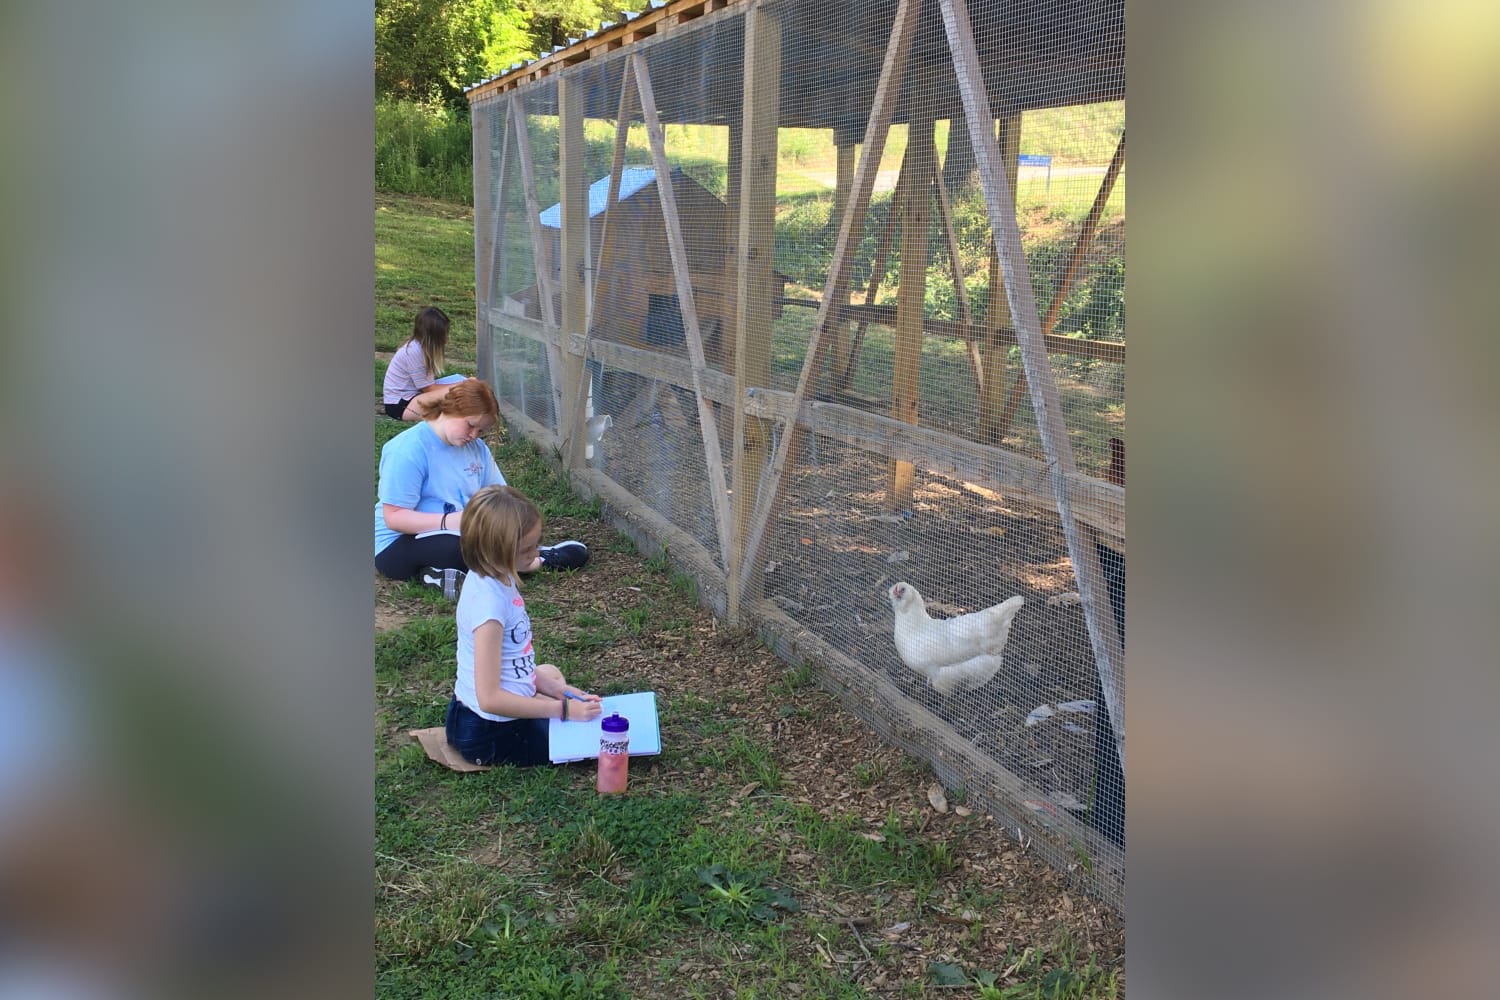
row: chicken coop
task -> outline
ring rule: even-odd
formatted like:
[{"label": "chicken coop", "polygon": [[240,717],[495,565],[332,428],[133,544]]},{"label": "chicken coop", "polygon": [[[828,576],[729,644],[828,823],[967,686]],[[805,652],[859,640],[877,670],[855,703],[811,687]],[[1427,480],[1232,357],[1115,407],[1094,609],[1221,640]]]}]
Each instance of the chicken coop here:
[{"label": "chicken coop", "polygon": [[468,89],[473,122],[478,363],[512,428],[560,457],[578,490],[602,498],[607,517],[649,551],[664,551],[720,616],[754,627],[787,661],[814,663],[824,684],[888,741],[929,762],[938,776],[1106,900],[1123,907],[1125,793],[1124,0],[667,0]]},{"label": "chicken coop", "polygon": [[[667,218],[654,181],[654,167],[623,167],[610,219],[616,246],[630,247],[629,253],[612,253],[598,262],[592,307],[611,317],[611,327],[624,343],[687,357],[686,339],[667,234]],[[707,365],[725,369],[724,333],[733,321],[731,294],[735,279],[732,235],[736,224],[726,204],[675,166],[670,172],[671,202],[677,213],[694,221],[682,229],[687,269]],[[560,314],[561,202],[541,211],[544,256],[542,270],[550,274],[554,314]],[[606,175],[589,186],[588,203],[591,245],[603,247],[605,209],[610,178]],[[609,386],[604,386],[605,372],[594,366],[599,383],[590,387],[596,393],[608,391],[617,401],[628,392],[634,399],[643,381],[624,372],[611,372]],[[511,296],[505,303],[514,311],[519,303],[528,319],[542,320],[540,287],[535,283]],[[774,274],[776,302],[772,319],[779,317],[786,275]],[[548,406],[546,397],[532,397],[533,405]]]}]

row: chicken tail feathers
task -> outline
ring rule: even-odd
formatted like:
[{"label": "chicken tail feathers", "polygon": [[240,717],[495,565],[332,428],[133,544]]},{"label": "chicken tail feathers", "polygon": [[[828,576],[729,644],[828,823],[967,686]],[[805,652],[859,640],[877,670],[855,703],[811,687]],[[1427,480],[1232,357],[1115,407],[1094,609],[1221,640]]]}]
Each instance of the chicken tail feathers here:
[{"label": "chicken tail feathers", "polygon": [[984,652],[998,657],[1004,650],[1014,618],[1024,603],[1024,597],[1017,595],[990,609],[991,618],[990,627],[981,646]]}]

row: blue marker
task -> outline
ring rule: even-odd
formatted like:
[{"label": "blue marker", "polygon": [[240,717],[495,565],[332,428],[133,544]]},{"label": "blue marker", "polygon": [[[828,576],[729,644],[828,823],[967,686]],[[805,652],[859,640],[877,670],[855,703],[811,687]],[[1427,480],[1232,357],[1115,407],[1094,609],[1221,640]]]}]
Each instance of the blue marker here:
[{"label": "blue marker", "polygon": [[582,696],[574,694],[571,692],[565,691],[565,696],[570,699],[581,701],[587,701],[588,699]]}]

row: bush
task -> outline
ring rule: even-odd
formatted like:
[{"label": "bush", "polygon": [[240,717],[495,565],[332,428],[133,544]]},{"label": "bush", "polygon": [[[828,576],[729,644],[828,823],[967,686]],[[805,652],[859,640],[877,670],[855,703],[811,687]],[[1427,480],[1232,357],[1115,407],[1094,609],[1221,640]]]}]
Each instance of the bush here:
[{"label": "bush", "polygon": [[375,182],[378,190],[431,197],[472,205],[472,141],[468,114],[437,103],[422,103],[379,96],[375,108]]}]

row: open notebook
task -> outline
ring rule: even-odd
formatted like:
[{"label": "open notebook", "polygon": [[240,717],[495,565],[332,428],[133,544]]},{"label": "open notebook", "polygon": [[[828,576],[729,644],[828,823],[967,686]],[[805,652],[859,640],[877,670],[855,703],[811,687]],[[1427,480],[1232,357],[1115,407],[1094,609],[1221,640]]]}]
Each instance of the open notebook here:
[{"label": "open notebook", "polygon": [[629,756],[655,755],[661,753],[661,744],[655,692],[642,692],[602,697],[602,715],[589,722],[563,722],[557,719],[549,720],[549,755],[553,764],[598,758],[602,718],[616,712],[629,721]]}]

